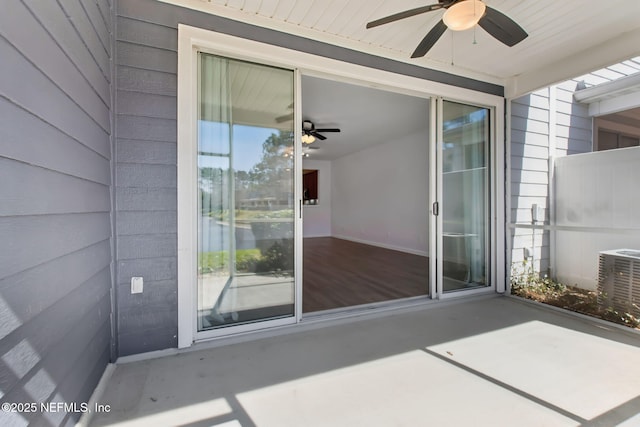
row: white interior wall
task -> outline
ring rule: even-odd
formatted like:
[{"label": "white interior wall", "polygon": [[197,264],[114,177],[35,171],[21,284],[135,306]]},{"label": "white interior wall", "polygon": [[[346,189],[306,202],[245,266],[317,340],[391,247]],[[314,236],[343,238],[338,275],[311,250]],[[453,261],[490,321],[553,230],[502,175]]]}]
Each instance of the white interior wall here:
[{"label": "white interior wall", "polygon": [[303,210],[303,238],[314,237],[326,237],[331,236],[331,177],[332,171],[331,161],[303,159],[303,169],[314,169],[318,170],[318,205],[304,205]]},{"label": "white interior wall", "polygon": [[332,213],[331,217],[333,236],[422,255],[428,255],[428,133],[425,126],[424,131],[336,159],[332,163]]}]

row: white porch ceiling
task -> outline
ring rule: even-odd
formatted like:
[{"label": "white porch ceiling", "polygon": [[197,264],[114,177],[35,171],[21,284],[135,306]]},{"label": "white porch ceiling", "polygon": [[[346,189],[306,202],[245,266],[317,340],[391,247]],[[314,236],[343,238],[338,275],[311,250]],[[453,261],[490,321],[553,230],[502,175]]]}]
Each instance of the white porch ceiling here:
[{"label": "white porch ceiling", "polygon": [[404,62],[504,85],[509,96],[517,95],[640,55],[640,0],[485,0],[486,4],[504,13],[516,21],[529,33],[529,37],[519,44],[510,48],[495,40],[480,28],[475,31],[477,44],[473,44],[474,31],[454,32],[448,30],[424,58],[410,59],[410,55],[423,37],[442,16],[442,10],[423,14],[368,30],[364,27],[369,21],[401,11],[438,2],[432,0],[162,0],[229,18]]}]

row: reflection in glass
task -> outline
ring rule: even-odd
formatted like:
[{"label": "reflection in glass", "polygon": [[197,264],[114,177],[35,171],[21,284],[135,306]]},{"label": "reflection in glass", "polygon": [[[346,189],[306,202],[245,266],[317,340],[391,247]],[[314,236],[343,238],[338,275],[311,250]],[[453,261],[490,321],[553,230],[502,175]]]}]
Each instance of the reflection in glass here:
[{"label": "reflection in glass", "polygon": [[294,240],[293,121],[278,123],[277,118],[290,113],[293,102],[293,71],[286,70],[200,53],[199,58],[198,184],[199,189],[198,248],[198,331],[254,321],[292,316],[294,312]]},{"label": "reflection in glass", "polygon": [[488,205],[488,169],[489,113],[487,109],[445,101],[444,106],[443,175],[443,238],[443,287],[445,292],[473,287],[487,286]]}]

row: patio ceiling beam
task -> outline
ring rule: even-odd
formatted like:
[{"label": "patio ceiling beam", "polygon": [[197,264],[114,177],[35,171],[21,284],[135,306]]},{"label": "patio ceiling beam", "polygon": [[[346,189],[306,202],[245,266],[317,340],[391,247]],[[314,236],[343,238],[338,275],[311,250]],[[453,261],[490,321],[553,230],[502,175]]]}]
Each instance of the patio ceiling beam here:
[{"label": "patio ceiling beam", "polygon": [[618,97],[630,93],[640,91],[640,73],[636,73],[622,78],[579,90],[574,93],[574,97],[576,101],[590,104],[591,103],[605,99]]},{"label": "patio ceiling beam", "polygon": [[640,28],[629,32],[623,33],[616,37],[603,42],[588,49],[566,56],[562,60],[547,64],[510,79],[506,85],[505,90],[507,99],[514,99],[545,87],[568,80],[628,59],[640,55]]}]

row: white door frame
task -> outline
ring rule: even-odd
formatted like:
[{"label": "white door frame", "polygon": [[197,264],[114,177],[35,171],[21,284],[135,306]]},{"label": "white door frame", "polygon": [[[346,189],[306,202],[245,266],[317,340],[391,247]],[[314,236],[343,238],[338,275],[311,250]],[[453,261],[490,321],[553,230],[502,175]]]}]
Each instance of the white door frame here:
[{"label": "white door frame", "polygon": [[[505,154],[504,143],[498,143],[504,140],[504,102],[496,103],[479,102],[475,100],[438,96],[432,101],[435,106],[432,119],[435,124],[436,143],[431,145],[430,158],[430,192],[431,210],[430,235],[436,235],[435,239],[431,238],[431,246],[436,256],[430,256],[430,272],[432,287],[436,287],[432,298],[441,299],[446,299],[493,292],[504,293],[506,288],[505,279],[505,213],[504,209],[505,185],[505,173],[504,168]],[[444,134],[443,121],[444,101],[449,101],[489,109],[489,165],[489,213],[487,220],[490,229],[489,234],[488,266],[490,270],[489,286],[447,293],[443,292],[443,268],[442,264],[443,238],[442,196],[443,190],[441,174],[443,166],[442,158]],[[433,203],[438,203],[440,214],[436,216],[433,211]]]},{"label": "white door frame", "polygon": [[[300,89],[300,74],[329,76],[334,79],[403,93],[432,98],[430,124],[435,124],[434,98],[439,96],[465,103],[493,107],[496,111],[494,124],[496,131],[494,141],[504,141],[504,98],[467,89],[345,62],[185,25],[178,24],[178,175],[178,348],[190,347],[195,341],[299,322],[302,318],[302,225],[300,203],[296,207],[296,254],[295,315],[290,318],[235,326],[197,334],[196,311],[196,288],[197,256],[196,251],[197,223],[192,212],[197,196],[196,181],[197,169],[196,154],[197,90],[197,52],[204,51],[235,59],[250,61],[295,70],[295,118],[301,118]],[[498,273],[500,262],[504,263],[504,187],[497,186],[492,193],[492,206],[500,205],[492,219],[492,257],[498,267],[492,269],[491,283],[495,284],[498,291],[504,290],[504,275]],[[495,144],[494,157],[497,161],[494,168],[503,177],[504,157],[498,157],[504,150],[503,144]],[[296,175],[295,192],[299,199],[301,192],[301,157],[296,154]],[[295,151],[301,153],[301,120],[295,120]],[[430,294],[432,298],[436,296],[434,280],[430,280],[431,285]],[[431,170],[430,177],[433,182],[435,171]],[[431,138],[435,137],[432,125]],[[436,272],[430,269],[430,277]],[[430,228],[435,224],[432,217]],[[496,176],[496,180],[503,181],[500,177]],[[434,249],[430,242],[430,252]]]}]

